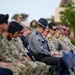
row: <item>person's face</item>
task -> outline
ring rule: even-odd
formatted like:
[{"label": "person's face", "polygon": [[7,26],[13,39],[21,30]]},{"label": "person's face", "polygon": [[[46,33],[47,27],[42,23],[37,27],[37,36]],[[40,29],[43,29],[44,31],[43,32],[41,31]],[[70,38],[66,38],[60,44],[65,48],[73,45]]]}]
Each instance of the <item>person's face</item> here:
[{"label": "person's face", "polygon": [[47,30],[46,28],[43,33],[43,34],[46,38],[49,32],[48,28]]},{"label": "person's face", "polygon": [[61,30],[61,34],[65,34],[66,27],[64,26],[62,26]]},{"label": "person's face", "polygon": [[13,36],[15,38],[17,38],[19,36],[20,32],[21,31],[18,31],[14,33]]},{"label": "person's face", "polygon": [[66,27],[65,34],[68,35],[69,34],[70,28],[68,27]]},{"label": "person's face", "polygon": [[45,30],[45,28],[43,27],[41,27],[41,32],[42,34]]},{"label": "person's face", "polygon": [[23,32],[23,34],[26,38],[27,37],[31,34],[31,30],[27,30]]},{"label": "person's face", "polygon": [[57,31],[55,34],[56,38],[59,38],[61,34],[60,31]]},{"label": "person's face", "polygon": [[22,21],[22,17],[17,17],[17,21],[20,22]]},{"label": "person's face", "polygon": [[9,27],[8,23],[3,23],[0,27],[2,32],[4,32],[8,30],[8,25]]},{"label": "person's face", "polygon": [[52,29],[49,30],[52,35],[54,35],[56,32],[56,26],[53,26]]}]

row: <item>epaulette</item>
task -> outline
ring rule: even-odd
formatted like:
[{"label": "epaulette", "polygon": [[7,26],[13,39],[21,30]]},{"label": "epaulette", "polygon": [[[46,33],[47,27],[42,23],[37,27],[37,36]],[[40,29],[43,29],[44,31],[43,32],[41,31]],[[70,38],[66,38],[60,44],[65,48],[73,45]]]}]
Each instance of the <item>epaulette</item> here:
[{"label": "epaulette", "polygon": [[51,41],[52,39],[52,37],[48,37],[48,41]]}]

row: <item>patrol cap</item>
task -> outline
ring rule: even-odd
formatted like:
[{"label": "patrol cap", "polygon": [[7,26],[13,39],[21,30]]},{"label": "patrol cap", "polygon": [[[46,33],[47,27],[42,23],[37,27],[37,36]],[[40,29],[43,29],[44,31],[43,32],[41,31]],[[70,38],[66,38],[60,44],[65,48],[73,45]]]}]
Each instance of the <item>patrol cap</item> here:
[{"label": "patrol cap", "polygon": [[0,14],[0,24],[4,23],[8,23],[9,14],[8,16],[8,14],[4,15],[5,14]]},{"label": "patrol cap", "polygon": [[43,27],[46,28],[48,24],[47,20],[43,18],[40,18],[37,23]]},{"label": "patrol cap", "polygon": [[18,22],[12,21],[8,24],[10,24],[8,29],[8,33],[9,32],[13,34],[18,31],[21,31],[23,29],[23,25],[22,27]]},{"label": "patrol cap", "polygon": [[22,15],[20,14],[16,16],[22,18]]}]

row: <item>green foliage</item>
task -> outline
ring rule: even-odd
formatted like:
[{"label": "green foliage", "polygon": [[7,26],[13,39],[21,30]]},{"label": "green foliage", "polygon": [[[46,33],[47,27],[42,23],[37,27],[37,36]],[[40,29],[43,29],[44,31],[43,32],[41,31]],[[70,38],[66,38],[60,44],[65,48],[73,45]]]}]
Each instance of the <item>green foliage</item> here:
[{"label": "green foliage", "polygon": [[67,25],[68,24],[74,31],[75,29],[75,6],[73,5],[75,5],[72,1],[72,3],[66,4],[61,6],[66,10],[60,12],[60,15],[61,23]]},{"label": "green foliage", "polygon": [[71,40],[72,44],[75,45],[75,40]]},{"label": "green foliage", "polygon": [[28,18],[28,14],[21,13],[23,14],[14,14],[12,17],[12,19],[16,20],[17,16],[20,15],[22,16],[22,20],[26,20]]}]

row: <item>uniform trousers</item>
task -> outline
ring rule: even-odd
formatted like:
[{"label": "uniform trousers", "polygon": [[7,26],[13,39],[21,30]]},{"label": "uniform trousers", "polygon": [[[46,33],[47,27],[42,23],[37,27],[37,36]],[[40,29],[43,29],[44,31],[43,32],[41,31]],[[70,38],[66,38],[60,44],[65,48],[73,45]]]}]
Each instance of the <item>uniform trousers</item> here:
[{"label": "uniform trousers", "polygon": [[57,66],[58,68],[58,70],[57,75],[69,75],[64,73],[67,72],[68,74],[68,70],[64,62],[63,63],[63,59],[60,57],[51,57],[51,56],[39,53],[40,54],[35,54],[33,55],[35,59],[36,60],[42,62],[43,62],[48,65],[53,66]]}]

